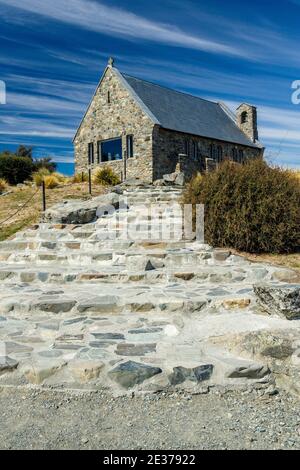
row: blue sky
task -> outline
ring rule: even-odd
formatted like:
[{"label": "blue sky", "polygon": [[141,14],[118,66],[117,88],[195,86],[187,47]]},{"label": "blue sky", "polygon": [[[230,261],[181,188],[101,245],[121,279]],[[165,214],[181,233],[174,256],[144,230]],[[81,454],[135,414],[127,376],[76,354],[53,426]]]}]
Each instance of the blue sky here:
[{"label": "blue sky", "polygon": [[0,0],[0,79],[7,83],[7,105],[0,105],[0,150],[8,148],[13,149],[20,144],[34,145],[35,156],[51,156],[66,168],[73,160],[72,138],[109,57],[115,57],[117,67],[126,73],[206,98],[226,102],[233,110],[243,101],[258,105],[260,139],[267,148],[266,154],[271,161],[281,165],[300,168],[300,105],[291,104],[292,82],[300,79],[299,28],[300,0],[254,0],[250,2],[211,0],[138,0]]}]

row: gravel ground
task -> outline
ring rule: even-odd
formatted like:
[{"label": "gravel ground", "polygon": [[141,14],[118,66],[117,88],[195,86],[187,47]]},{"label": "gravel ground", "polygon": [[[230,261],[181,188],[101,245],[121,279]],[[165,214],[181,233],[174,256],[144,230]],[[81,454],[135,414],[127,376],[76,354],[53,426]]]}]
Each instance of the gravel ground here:
[{"label": "gravel ground", "polygon": [[90,393],[60,392],[49,390],[19,389],[5,387],[0,389],[0,408],[1,412],[0,449],[152,449],[159,450],[170,449],[175,450],[200,449],[300,449],[300,426],[299,401],[282,393],[272,396],[264,395],[259,391],[238,394],[232,392],[223,394],[216,391],[200,395],[150,395],[142,397],[125,397],[113,398],[96,392]]}]

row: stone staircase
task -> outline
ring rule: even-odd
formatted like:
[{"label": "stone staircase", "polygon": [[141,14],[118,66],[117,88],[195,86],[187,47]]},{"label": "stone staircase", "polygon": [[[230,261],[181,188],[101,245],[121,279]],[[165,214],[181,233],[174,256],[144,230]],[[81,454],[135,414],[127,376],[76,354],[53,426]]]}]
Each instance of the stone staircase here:
[{"label": "stone staircase", "polygon": [[[156,186],[141,185],[115,188],[124,203],[118,211],[104,213],[102,217],[87,224],[41,223],[0,244],[0,383],[17,385],[28,383],[69,387],[108,388],[115,390],[131,389],[153,391],[175,387],[199,387],[205,385],[239,386],[253,384],[265,387],[272,379],[268,365],[235,355],[215,343],[210,338],[248,331],[270,329],[291,329],[291,321],[262,315],[253,291],[253,284],[264,282],[273,286],[282,284],[278,281],[279,268],[253,263],[226,250],[214,250],[210,246],[182,236],[182,219],[178,216],[177,205],[181,195],[180,189],[170,186]],[[148,207],[152,204],[163,213],[160,219],[151,218]],[[166,232],[177,237],[161,237]],[[56,210],[51,208],[51,218]]]}]

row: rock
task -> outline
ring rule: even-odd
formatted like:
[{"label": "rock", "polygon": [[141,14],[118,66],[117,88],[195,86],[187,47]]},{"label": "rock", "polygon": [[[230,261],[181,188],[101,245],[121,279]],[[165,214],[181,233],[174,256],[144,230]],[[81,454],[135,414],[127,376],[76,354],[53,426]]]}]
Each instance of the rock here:
[{"label": "rock", "polygon": [[25,353],[33,351],[33,348],[25,345],[10,341],[8,341],[3,343],[5,353],[7,354],[16,353]]},{"label": "rock", "polygon": [[157,333],[163,331],[163,328],[159,327],[148,327],[150,328],[145,328],[133,329],[128,331],[129,334],[148,334]]},{"label": "rock", "polygon": [[40,323],[38,323],[37,326],[42,329],[50,330],[54,331],[58,331],[60,326],[60,321],[58,320],[49,320],[51,321],[47,321]]},{"label": "rock", "polygon": [[134,362],[135,361],[129,361],[118,365],[107,374],[121,386],[128,389],[162,372],[161,368],[151,366],[146,364]]},{"label": "rock", "polygon": [[277,332],[257,331],[259,332],[248,333],[242,340],[242,346],[244,350],[250,353],[265,357],[270,357],[276,359],[284,360],[292,355],[296,349],[296,346],[293,346],[293,340],[296,335],[297,337],[297,332],[285,332],[281,331]]},{"label": "rock", "polygon": [[21,272],[20,274],[20,278],[21,282],[29,283],[34,281],[36,277],[36,273],[32,272]]},{"label": "rock", "polygon": [[56,338],[57,341],[68,342],[72,342],[77,341],[81,342],[83,340],[84,336],[83,334],[74,334],[76,335],[70,334],[63,334]]},{"label": "rock", "polygon": [[268,313],[271,315],[276,314],[283,318],[290,320],[300,319],[300,285],[294,285],[273,286],[267,285],[255,285],[253,288],[259,305]]},{"label": "rock", "polygon": [[37,354],[42,357],[45,358],[52,358],[59,357],[63,355],[62,351],[56,350],[46,350],[42,351],[39,351]]},{"label": "rock", "polygon": [[174,277],[180,279],[185,280],[183,281],[188,281],[194,278],[195,277],[195,273],[193,272],[176,272],[175,274],[174,272]]},{"label": "rock", "polygon": [[0,356],[0,375],[6,372],[11,371],[17,368],[19,363],[15,360],[11,358],[8,356]]},{"label": "rock", "polygon": [[82,313],[86,313],[90,312],[95,313],[117,313],[121,311],[121,307],[117,304],[119,299],[117,296],[108,295],[104,295],[93,298],[89,301],[84,301],[78,304],[78,312]]},{"label": "rock", "polygon": [[98,340],[125,340],[125,336],[123,334],[117,333],[102,333],[92,332],[91,334]]},{"label": "rock", "polygon": [[171,385],[177,385],[182,383],[187,380],[195,382],[201,382],[210,379],[213,371],[213,364],[205,364],[192,368],[188,368],[180,366],[173,368],[173,373],[169,376],[169,380]]},{"label": "rock", "polygon": [[175,179],[175,185],[180,186],[184,186],[185,180],[185,176],[183,172],[179,172],[181,173],[177,173],[177,175]]},{"label": "rock", "polygon": [[214,253],[213,257],[215,261],[219,261],[221,262],[226,260],[231,254],[231,252],[230,251],[226,251],[216,250]]},{"label": "rock", "polygon": [[82,322],[88,317],[76,317],[74,318],[68,319],[63,321],[63,325],[70,325]]},{"label": "rock", "polygon": [[148,353],[155,352],[156,352],[156,343],[142,344],[120,343],[117,346],[116,350],[116,354],[124,356],[143,356]]},{"label": "rock", "polygon": [[24,375],[29,382],[35,384],[40,384],[60,370],[66,364],[63,360],[54,358],[52,359],[41,358],[41,359],[32,360],[31,363],[24,366]]},{"label": "rock", "polygon": [[86,383],[90,381],[98,378],[103,367],[104,367],[104,363],[100,361],[84,360],[73,360],[68,365],[70,369],[73,376],[82,383]]},{"label": "rock", "polygon": [[75,343],[65,342],[56,341],[53,346],[54,349],[63,350],[68,350],[75,351],[80,349],[84,346],[83,342],[82,344]]},{"label": "rock", "polygon": [[129,307],[132,312],[143,313],[148,312],[154,309],[155,309],[155,304],[148,302],[144,301],[146,302],[139,302],[141,303],[134,302],[129,304]]},{"label": "rock", "polygon": [[47,312],[55,313],[57,314],[63,312],[67,312],[71,310],[76,304],[76,301],[67,299],[46,299],[40,298],[40,299],[33,301],[30,305],[30,310],[39,310]]},{"label": "rock", "polygon": [[174,173],[167,174],[163,175],[163,181],[166,183],[171,184],[175,184],[175,181],[178,174],[174,172]]},{"label": "rock", "polygon": [[108,346],[116,344],[115,341],[111,341],[105,340],[107,341],[91,341],[89,344],[90,347],[93,348],[101,348],[103,349],[108,347]]},{"label": "rock", "polygon": [[270,370],[266,366],[259,364],[251,363],[253,364],[245,365],[237,365],[231,368],[232,369],[226,372],[226,377],[229,378],[240,378],[255,379],[259,379],[264,377],[270,373]]},{"label": "rock", "polygon": [[162,268],[164,267],[164,263],[160,260],[155,258],[151,258],[146,256],[138,256],[134,255],[132,256],[128,256],[126,259],[126,265],[128,270],[139,271],[148,271],[157,269]]},{"label": "rock", "polygon": [[101,217],[109,212],[112,212],[119,207],[122,203],[119,196],[115,193],[109,193],[91,199],[87,201],[81,200],[70,200],[64,201],[53,206],[44,213],[44,221],[52,223],[75,224],[86,224],[95,221],[97,217]]},{"label": "rock", "polygon": [[292,270],[285,269],[283,270],[277,270],[273,273],[272,278],[272,280],[274,280],[287,283],[300,283],[300,274]]},{"label": "rock", "polygon": [[222,301],[222,306],[226,309],[228,310],[240,308],[241,309],[247,308],[250,305],[251,301],[249,298],[244,298],[240,299],[226,299]]}]

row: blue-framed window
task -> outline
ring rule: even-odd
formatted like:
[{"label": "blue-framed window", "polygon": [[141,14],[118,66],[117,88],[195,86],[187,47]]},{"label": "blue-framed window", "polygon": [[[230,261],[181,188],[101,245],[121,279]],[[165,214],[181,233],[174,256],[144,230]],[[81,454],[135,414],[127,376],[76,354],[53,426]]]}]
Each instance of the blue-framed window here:
[{"label": "blue-framed window", "polygon": [[106,162],[110,161],[121,160],[122,158],[122,139],[120,138],[114,138],[116,139],[111,139],[103,141],[100,142],[101,148],[101,162]]}]

